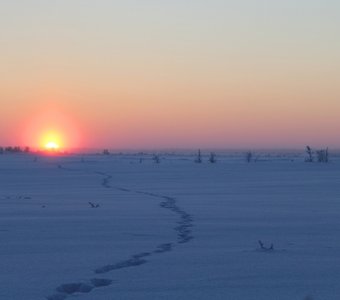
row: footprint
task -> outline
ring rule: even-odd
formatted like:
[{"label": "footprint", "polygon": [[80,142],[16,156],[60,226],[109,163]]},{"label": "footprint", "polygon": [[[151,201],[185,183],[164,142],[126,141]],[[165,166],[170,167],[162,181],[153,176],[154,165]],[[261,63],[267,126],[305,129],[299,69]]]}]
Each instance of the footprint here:
[{"label": "footprint", "polygon": [[155,249],[154,253],[162,253],[167,252],[172,250],[172,244],[170,243],[166,243],[164,244],[158,245],[156,251]]},{"label": "footprint", "polygon": [[144,257],[149,256],[152,254],[148,252],[141,252],[143,253],[136,254],[131,257],[138,259],[139,258],[140,258]]},{"label": "footprint", "polygon": [[115,270],[129,267],[138,266],[143,264],[147,262],[145,259],[142,259],[138,257],[133,257],[129,259],[115,264],[106,265],[106,266],[99,268],[95,270],[95,273],[100,274],[109,272]]},{"label": "footprint", "polygon": [[68,284],[63,284],[56,288],[57,291],[61,293],[68,294],[73,294],[77,292],[82,293],[87,293],[91,291],[94,287],[91,285],[83,283],[72,283]]},{"label": "footprint", "polygon": [[111,285],[113,281],[109,279],[101,279],[95,278],[90,280],[93,286],[97,288],[99,287],[103,287]]}]

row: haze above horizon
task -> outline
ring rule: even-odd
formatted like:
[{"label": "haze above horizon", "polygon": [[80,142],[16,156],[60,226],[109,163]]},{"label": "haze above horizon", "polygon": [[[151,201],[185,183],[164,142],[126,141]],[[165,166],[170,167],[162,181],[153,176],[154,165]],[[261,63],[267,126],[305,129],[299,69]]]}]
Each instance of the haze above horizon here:
[{"label": "haze above horizon", "polygon": [[251,0],[237,1],[218,0],[158,1],[154,0],[100,1],[81,0],[65,1],[12,0],[0,2],[0,34],[3,45],[0,49],[0,105],[0,144],[39,147],[56,143],[65,148],[90,148],[139,149],[162,148],[301,148],[308,144],[318,147],[340,148],[340,30],[340,2],[334,0],[288,1]]}]

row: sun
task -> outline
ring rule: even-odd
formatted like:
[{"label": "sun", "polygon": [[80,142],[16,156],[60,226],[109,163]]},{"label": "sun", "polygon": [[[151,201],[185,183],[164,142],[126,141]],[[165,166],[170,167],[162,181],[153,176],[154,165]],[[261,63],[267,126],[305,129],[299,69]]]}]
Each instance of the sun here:
[{"label": "sun", "polygon": [[58,143],[53,141],[50,141],[45,144],[45,149],[50,150],[58,150],[60,147]]},{"label": "sun", "polygon": [[80,121],[74,116],[69,115],[64,111],[60,111],[60,108],[50,104],[49,107],[42,107],[27,115],[27,120],[22,121],[22,128],[18,131],[22,133],[22,140],[20,144],[32,146],[30,147],[42,153],[53,155],[65,153],[74,149],[79,149],[81,145],[80,126]]},{"label": "sun", "polygon": [[64,147],[64,142],[63,144],[64,139],[62,137],[62,133],[59,131],[46,131],[45,133],[41,135],[41,140],[40,142],[41,148],[47,151],[51,152],[55,152],[60,151],[60,149]]}]

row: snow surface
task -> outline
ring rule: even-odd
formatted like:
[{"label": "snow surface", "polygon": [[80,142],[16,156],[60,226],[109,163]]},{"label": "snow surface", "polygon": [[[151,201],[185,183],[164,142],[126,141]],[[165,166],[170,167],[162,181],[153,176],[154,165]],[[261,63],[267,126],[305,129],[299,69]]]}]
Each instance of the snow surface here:
[{"label": "snow surface", "polygon": [[[340,161],[336,159],[327,164],[304,163],[301,156],[291,153],[262,156],[256,163],[246,163],[240,154],[219,156],[217,164],[209,164],[206,156],[202,164],[194,163],[194,156],[168,153],[161,155],[161,164],[155,164],[149,154],[96,155],[40,156],[36,159],[31,155],[0,155],[0,299],[8,300],[71,299],[93,300],[130,299],[222,299],[269,300],[340,299]],[[274,251],[260,249],[258,239],[268,247],[273,243]],[[93,209],[89,203],[100,205]]]}]

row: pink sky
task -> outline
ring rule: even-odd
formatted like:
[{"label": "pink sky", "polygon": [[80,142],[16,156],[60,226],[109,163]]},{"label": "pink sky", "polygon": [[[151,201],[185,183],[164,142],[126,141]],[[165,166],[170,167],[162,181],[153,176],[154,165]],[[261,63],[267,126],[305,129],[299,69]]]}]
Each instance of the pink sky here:
[{"label": "pink sky", "polygon": [[0,5],[0,33],[4,47],[0,48],[0,103],[0,141],[2,145],[16,144],[40,147],[48,131],[58,132],[64,147],[89,148],[252,148],[292,148],[307,145],[340,147],[340,65],[339,20],[334,13],[340,5],[330,0],[321,3],[310,1],[275,3],[271,1],[258,1],[256,8],[249,0],[247,5],[215,0],[207,2],[189,1],[184,5],[178,1],[158,3],[150,0],[142,2],[127,1],[114,7],[110,1],[103,1],[100,5],[90,1],[85,6],[75,1],[59,1],[55,4],[32,1],[30,6],[20,5],[15,1]]}]

